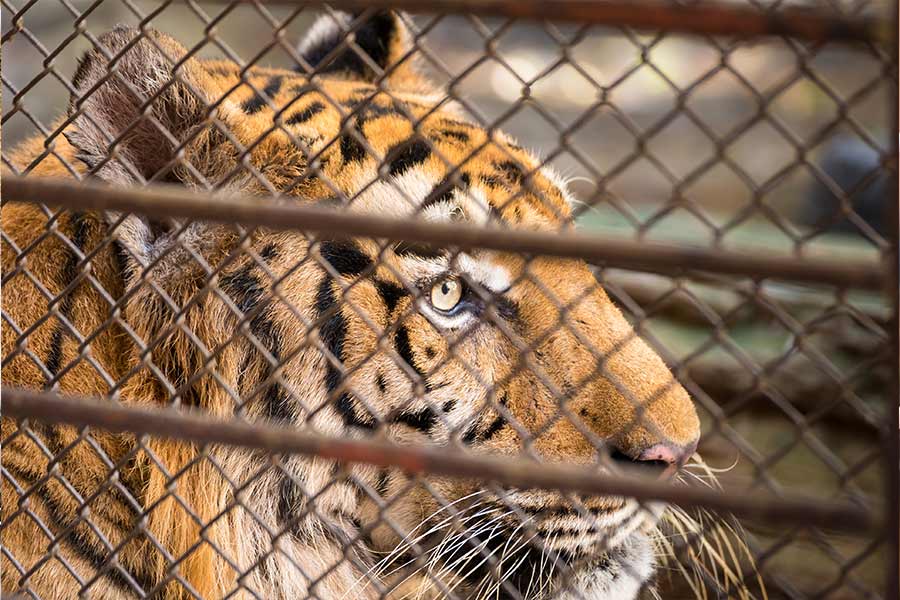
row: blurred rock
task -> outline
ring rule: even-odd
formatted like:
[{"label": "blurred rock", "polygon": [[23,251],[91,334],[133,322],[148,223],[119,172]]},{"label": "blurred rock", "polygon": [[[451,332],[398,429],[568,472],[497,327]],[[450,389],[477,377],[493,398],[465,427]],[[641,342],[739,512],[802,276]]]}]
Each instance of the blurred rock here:
[{"label": "blurred rock", "polygon": [[[877,150],[857,137],[842,135],[832,139],[824,148],[818,162],[823,172],[844,192],[848,194],[854,211],[866,223],[880,234],[887,233],[887,177],[883,170],[877,173],[880,168],[880,156]],[[800,222],[814,228],[858,235],[863,235],[859,228],[841,212],[841,201],[838,195],[818,178],[813,178],[799,215]]]}]

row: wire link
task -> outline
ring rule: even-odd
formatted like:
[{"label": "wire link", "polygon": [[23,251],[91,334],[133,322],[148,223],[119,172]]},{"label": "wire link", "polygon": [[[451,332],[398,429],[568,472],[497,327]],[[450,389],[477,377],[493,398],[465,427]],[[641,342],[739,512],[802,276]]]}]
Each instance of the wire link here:
[{"label": "wire link", "polygon": [[[890,598],[897,588],[897,376],[897,227],[883,216],[896,197],[896,8],[864,1],[776,2],[419,0],[303,2],[98,0],[91,3],[0,0],[3,16],[3,274],[3,517],[0,555],[7,592],[23,597],[269,598],[277,588],[287,597],[599,600],[606,597]],[[672,451],[666,412],[683,386],[696,408],[702,427],[698,453],[665,481],[648,480],[642,465],[664,461],[623,454],[627,439],[659,439]],[[471,322],[446,327],[433,304],[435,273],[417,279],[394,258],[408,247],[423,267],[438,254],[477,310]],[[419,143],[444,177],[430,192],[392,167]],[[405,46],[386,63],[369,36],[385,9],[398,10]],[[658,538],[644,550],[674,575],[654,581],[639,560],[627,561],[637,530],[659,521]],[[182,115],[155,110],[173,93],[204,99],[204,127],[172,127]],[[492,205],[483,221],[434,222],[433,208],[449,199]],[[410,139],[392,148],[362,129],[382,104]],[[469,124],[485,135],[459,152],[430,134],[434,122]],[[211,96],[189,70],[214,55],[236,78]],[[335,59],[373,75],[349,103],[327,67]],[[138,45],[166,62],[153,84],[129,76],[128,55]],[[667,367],[663,382],[621,368],[645,342]],[[622,401],[623,416],[610,434],[583,401],[596,392]],[[584,310],[600,295],[624,313],[621,330],[585,323]],[[439,85],[413,102],[393,84],[414,63]],[[318,138],[295,126],[301,106],[335,117],[330,134]],[[173,150],[149,170],[135,160],[134,139],[143,135]],[[515,173],[513,187],[471,175],[485,156]],[[106,47],[105,22],[127,22],[137,37],[120,49]],[[106,65],[85,90],[74,61],[86,49]],[[196,145],[214,143],[228,156],[225,166],[188,160]],[[500,285],[483,274],[484,255],[517,264]],[[96,129],[103,156],[74,153],[78,130]],[[508,291],[529,290],[514,307],[544,326],[534,331],[509,317]],[[530,228],[510,228],[504,216],[526,205],[541,215]],[[312,58],[296,38],[334,34],[333,46]],[[120,116],[95,110],[104,88],[122,94]],[[271,67],[289,67],[302,82],[285,101],[285,75]],[[332,168],[354,151],[378,166]],[[304,164],[293,171],[287,154],[260,161],[279,142]],[[409,338],[440,333],[443,355]],[[398,205],[371,211],[371,198],[390,193]],[[213,252],[197,235],[227,238],[227,249]],[[576,284],[571,271],[556,267],[579,262],[590,281]],[[303,248],[284,258],[265,236]],[[490,204],[478,187],[507,188],[502,200]],[[572,348],[563,367],[546,359],[558,347]],[[153,30],[182,37],[179,56]],[[512,135],[541,155],[527,165]],[[234,111],[266,118],[235,127]],[[389,407],[380,397],[396,386],[402,399]],[[144,227],[146,248],[124,242]],[[516,386],[535,391],[525,400],[509,399]],[[325,197],[327,209],[295,200]],[[38,223],[22,236],[21,215]],[[108,185],[113,171],[131,185]],[[505,341],[488,349],[489,331]],[[152,246],[158,227],[166,247]]]}]

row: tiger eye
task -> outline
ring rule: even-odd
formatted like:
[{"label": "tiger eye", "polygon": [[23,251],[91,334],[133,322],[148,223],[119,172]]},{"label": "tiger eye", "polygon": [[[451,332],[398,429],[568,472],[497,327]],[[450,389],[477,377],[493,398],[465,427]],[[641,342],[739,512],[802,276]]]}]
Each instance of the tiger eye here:
[{"label": "tiger eye", "polygon": [[431,293],[430,297],[432,305],[437,309],[442,311],[449,312],[458,305],[462,298],[462,286],[459,280],[453,278],[449,278],[438,282],[431,288]]}]

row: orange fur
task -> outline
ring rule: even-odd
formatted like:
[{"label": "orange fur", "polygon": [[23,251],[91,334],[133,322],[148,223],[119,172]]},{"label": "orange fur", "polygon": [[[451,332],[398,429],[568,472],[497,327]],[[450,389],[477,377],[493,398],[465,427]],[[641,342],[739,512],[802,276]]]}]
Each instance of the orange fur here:
[{"label": "orange fur", "polygon": [[[41,389],[58,373],[60,392],[103,397],[114,388],[121,402],[162,406],[174,401],[223,417],[283,420],[333,435],[360,435],[379,420],[384,434],[401,443],[469,444],[479,451],[511,455],[521,452],[520,427],[536,438],[532,448],[548,460],[590,464],[597,458],[597,438],[633,457],[657,443],[690,448],[700,429],[690,399],[660,359],[638,336],[583,262],[476,252],[454,260],[407,257],[370,239],[337,246],[312,242],[299,233],[252,232],[243,238],[234,228],[199,224],[183,230],[178,245],[170,240],[179,227],[128,217],[113,230],[116,215],[48,215],[35,205],[7,202],[2,209],[3,229],[14,245],[3,241],[4,309],[19,329],[3,328],[4,384]],[[45,149],[41,139],[28,140],[12,154],[15,168],[35,176],[96,175],[116,185],[166,180],[201,189],[210,184],[256,195],[277,191],[290,201],[331,202],[348,196],[347,209],[409,216],[424,202],[423,217],[484,222],[490,213],[511,227],[557,230],[570,224],[566,195],[540,167],[538,160],[502,136],[460,119],[451,105],[435,109],[435,90],[406,62],[385,79],[390,95],[345,70],[315,78],[316,90],[298,73],[255,67],[244,76],[227,62],[184,60],[177,84],[167,87],[165,69],[187,51],[164,33],[149,32],[150,39],[133,45],[118,66],[131,87],[111,81],[98,86],[91,100],[73,99],[72,112],[84,112]],[[60,561],[40,563],[49,546],[34,516],[63,529],[83,508],[66,486],[90,498],[115,470],[123,487],[89,502],[91,526],[79,521],[56,549],[87,582],[113,547],[123,569],[167,598],[221,598],[244,587],[272,598],[306,593],[309,579],[318,579],[320,597],[340,597],[355,587],[360,571],[349,561],[332,566],[346,551],[323,530],[323,518],[350,540],[362,525],[372,525],[371,548],[356,548],[363,562],[399,543],[398,534],[377,523],[382,511],[370,497],[333,485],[334,471],[329,462],[286,457],[278,468],[249,452],[149,439],[136,446],[130,436],[90,431],[60,460],[56,473],[28,503],[10,479],[3,479],[4,544],[25,569],[36,568],[24,583],[5,557],[2,585],[8,590],[30,587],[46,598],[69,598],[80,586]],[[508,289],[495,290],[494,320],[473,294],[473,309],[486,312],[464,326],[419,310],[428,301],[430,269],[441,263],[441,277],[467,276],[485,288],[503,280]],[[74,430],[32,426],[34,439],[5,418],[3,465],[27,487],[47,473],[37,438],[56,454],[79,438]],[[407,492],[405,475],[357,465],[351,472],[371,487],[386,479],[382,493],[403,495],[387,512],[409,531],[440,507],[422,487]],[[128,593],[128,583],[108,565],[90,589],[94,598],[116,598]],[[78,71],[76,89],[97,86],[108,66],[102,53],[90,53]],[[478,490],[478,483],[434,480],[432,486],[452,501]],[[409,32],[395,28],[387,45],[387,66],[406,54]],[[611,515],[626,505],[621,498],[585,498],[586,507]],[[121,51],[136,33],[122,28],[102,38],[110,49]],[[107,160],[109,135],[136,121],[132,134],[121,137],[114,160]],[[302,516],[309,500],[295,489],[298,481],[316,497],[316,515]],[[53,296],[68,288],[51,319],[42,286]],[[132,88],[158,97],[141,113]],[[65,330],[64,318],[84,337],[101,331],[85,345]],[[559,414],[559,395],[582,428]],[[535,492],[533,499],[552,505],[561,498]],[[95,251],[88,270],[76,254]],[[489,402],[504,402],[513,423]],[[306,580],[296,573],[297,559],[311,573]],[[53,233],[77,240],[77,253]],[[243,170],[241,156],[264,180]],[[252,88],[274,90],[259,100]],[[172,138],[162,136],[155,122],[167,127]],[[354,592],[372,598],[373,587]]]}]

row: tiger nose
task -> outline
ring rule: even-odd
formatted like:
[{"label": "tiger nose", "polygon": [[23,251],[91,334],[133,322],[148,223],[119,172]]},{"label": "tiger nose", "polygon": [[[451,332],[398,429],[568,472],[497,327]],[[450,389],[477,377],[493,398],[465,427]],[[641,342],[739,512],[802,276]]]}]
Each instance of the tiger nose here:
[{"label": "tiger nose", "polygon": [[687,462],[696,451],[698,446],[698,440],[683,446],[678,446],[673,444],[663,443],[655,444],[640,452],[635,459],[637,462],[650,461],[661,462],[667,465],[675,465],[680,466]]},{"label": "tiger nose", "polygon": [[613,461],[632,464],[633,466],[654,467],[661,471],[668,472],[685,464],[696,451],[698,446],[698,439],[688,444],[680,445],[666,442],[662,443],[657,443],[643,449],[636,450],[632,449],[612,448],[610,456]]}]

